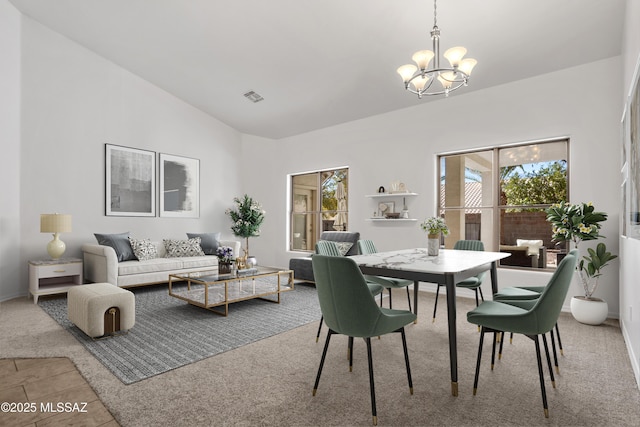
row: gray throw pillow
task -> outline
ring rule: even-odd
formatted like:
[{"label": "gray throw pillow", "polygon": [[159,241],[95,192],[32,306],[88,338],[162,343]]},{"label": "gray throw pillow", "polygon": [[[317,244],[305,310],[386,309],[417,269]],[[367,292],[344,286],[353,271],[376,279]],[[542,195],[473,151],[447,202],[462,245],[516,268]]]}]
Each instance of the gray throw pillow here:
[{"label": "gray throw pillow", "polygon": [[200,245],[205,255],[216,255],[218,247],[220,246],[219,242],[221,233],[217,232],[215,233],[186,233],[189,239],[200,237],[201,240]]},{"label": "gray throw pillow", "polygon": [[129,241],[129,231],[124,233],[114,234],[103,234],[93,233],[97,240],[98,244],[112,247],[115,250],[118,261],[137,260],[135,256]]}]

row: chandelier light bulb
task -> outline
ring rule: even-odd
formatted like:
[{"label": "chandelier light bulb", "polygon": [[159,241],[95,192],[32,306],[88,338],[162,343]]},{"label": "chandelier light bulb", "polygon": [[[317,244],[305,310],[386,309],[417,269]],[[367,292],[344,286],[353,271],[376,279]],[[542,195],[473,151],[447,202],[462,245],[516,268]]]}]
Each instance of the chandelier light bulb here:
[{"label": "chandelier light bulb", "polygon": [[456,74],[453,72],[445,72],[439,74],[438,78],[444,89],[450,89],[456,79]]},{"label": "chandelier light bulb", "polygon": [[458,67],[464,56],[467,52],[466,48],[458,46],[459,47],[454,47],[446,50],[443,56],[449,61],[450,65],[454,68]]},{"label": "chandelier light bulb", "polygon": [[413,76],[417,69],[418,68],[414,65],[410,64],[407,64],[402,66],[397,69],[398,74],[402,77],[404,83],[406,84]]},{"label": "chandelier light bulb", "polygon": [[422,71],[426,69],[429,63],[434,57],[434,52],[427,50],[423,50],[413,53],[412,60],[417,63],[418,68]]},{"label": "chandelier light bulb", "polygon": [[411,81],[412,84],[418,92],[422,91],[428,82],[429,78],[428,76],[419,76],[417,77]]},{"label": "chandelier light bulb", "polygon": [[463,60],[462,60],[459,66],[459,70],[466,74],[468,76],[470,76],[472,70],[477,63],[477,60],[471,58],[467,58]]}]

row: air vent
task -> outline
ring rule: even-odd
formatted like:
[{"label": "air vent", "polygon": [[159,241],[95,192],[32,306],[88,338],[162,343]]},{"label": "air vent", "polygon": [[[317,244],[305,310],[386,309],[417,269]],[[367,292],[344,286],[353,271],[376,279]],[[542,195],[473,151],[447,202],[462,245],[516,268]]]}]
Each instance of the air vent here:
[{"label": "air vent", "polygon": [[264,98],[260,95],[257,93],[253,91],[250,91],[244,94],[244,95],[246,98],[254,103],[256,103],[262,101]]}]

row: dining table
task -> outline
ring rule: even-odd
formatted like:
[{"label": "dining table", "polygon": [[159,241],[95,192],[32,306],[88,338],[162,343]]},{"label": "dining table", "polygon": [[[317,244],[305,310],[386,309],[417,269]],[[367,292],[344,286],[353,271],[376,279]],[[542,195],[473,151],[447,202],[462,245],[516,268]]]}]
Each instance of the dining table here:
[{"label": "dining table", "polygon": [[490,271],[491,286],[493,295],[498,292],[497,266],[498,261],[511,255],[501,252],[477,251],[446,249],[440,249],[437,255],[429,255],[427,248],[413,248],[362,255],[356,255],[351,257],[359,267],[363,274],[414,280],[414,314],[418,314],[418,294],[420,282],[443,284],[446,286],[446,293],[448,317],[448,330],[452,395],[457,396],[458,392],[456,311],[456,283],[485,271]]}]

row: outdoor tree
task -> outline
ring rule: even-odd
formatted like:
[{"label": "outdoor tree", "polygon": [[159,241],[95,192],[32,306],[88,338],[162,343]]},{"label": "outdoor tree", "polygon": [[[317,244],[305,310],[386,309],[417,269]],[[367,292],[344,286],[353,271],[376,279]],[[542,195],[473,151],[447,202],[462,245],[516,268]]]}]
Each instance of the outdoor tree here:
[{"label": "outdoor tree", "polygon": [[566,200],[567,189],[566,174],[566,163],[556,161],[541,167],[537,170],[532,172],[516,173],[515,169],[504,175],[501,183],[502,190],[506,199],[506,204],[511,206],[526,205],[552,204],[562,200]]}]

